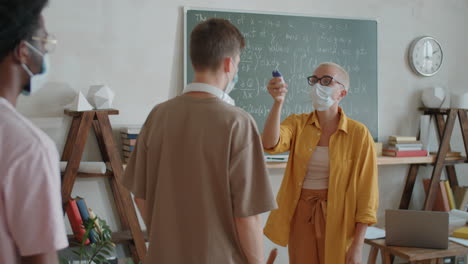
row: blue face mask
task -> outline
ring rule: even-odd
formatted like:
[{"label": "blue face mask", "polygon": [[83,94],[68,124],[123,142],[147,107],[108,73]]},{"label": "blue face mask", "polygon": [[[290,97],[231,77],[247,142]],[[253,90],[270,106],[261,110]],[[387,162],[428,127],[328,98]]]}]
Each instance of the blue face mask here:
[{"label": "blue face mask", "polygon": [[26,41],[26,45],[33,51],[42,57],[42,62],[41,73],[33,74],[29,67],[22,63],[23,70],[24,69],[30,77],[30,82],[22,89],[22,94],[28,96],[36,92],[43,87],[46,82],[47,82],[50,68],[50,64],[48,54],[44,54],[32,45]]},{"label": "blue face mask", "polygon": [[[238,81],[238,72],[236,69],[236,73],[233,79],[228,83],[224,92],[227,94],[229,94],[234,88]],[[231,61],[230,61],[233,66],[235,66],[233,62],[234,59],[232,57]]]},{"label": "blue face mask", "polygon": [[225,93],[228,94],[233,90],[238,81],[238,73],[236,73],[232,81],[228,83],[228,84],[225,90]]}]

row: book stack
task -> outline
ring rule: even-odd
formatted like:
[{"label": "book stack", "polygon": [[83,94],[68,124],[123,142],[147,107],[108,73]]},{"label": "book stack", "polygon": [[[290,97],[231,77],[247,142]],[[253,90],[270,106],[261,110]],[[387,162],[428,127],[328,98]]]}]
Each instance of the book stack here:
[{"label": "book stack", "polygon": [[465,239],[468,239],[468,227],[463,227],[458,229],[453,232],[453,237]]},{"label": "book stack", "polygon": [[[458,209],[462,211],[466,211],[468,204],[468,187],[457,187],[453,190],[450,185],[448,181],[440,181],[437,188],[435,201],[432,210],[435,211],[443,211],[447,212],[454,209]],[[427,195],[429,188],[430,183],[431,179],[423,179],[424,189]]]},{"label": "book stack", "polygon": [[455,186],[454,191],[453,189],[455,204],[456,208],[462,211],[468,211],[468,186]]},{"label": "book stack", "polygon": [[[462,158],[462,156],[461,152],[447,152],[446,157],[446,158],[451,159],[457,159]],[[430,152],[430,154],[436,156],[437,154],[437,152]]]},{"label": "book stack", "polygon": [[136,144],[136,141],[139,134],[141,130],[141,127],[126,127],[121,129],[122,145],[123,160],[125,164],[129,161],[131,154]]},{"label": "book stack", "polygon": [[387,146],[383,149],[382,153],[384,156],[401,157],[416,157],[427,156],[427,151],[423,149],[423,144],[419,141],[418,141],[416,137],[394,136],[389,136],[388,142]]},{"label": "book stack", "polygon": [[[68,203],[66,207],[66,213],[70,222],[75,238],[78,242],[83,243],[84,238],[85,234],[85,223],[91,218],[95,218],[94,214],[90,208],[88,208],[83,198],[79,197],[74,198],[76,199],[71,199]],[[91,230],[88,236],[84,242],[85,245],[96,242],[96,235],[95,230]]]}]

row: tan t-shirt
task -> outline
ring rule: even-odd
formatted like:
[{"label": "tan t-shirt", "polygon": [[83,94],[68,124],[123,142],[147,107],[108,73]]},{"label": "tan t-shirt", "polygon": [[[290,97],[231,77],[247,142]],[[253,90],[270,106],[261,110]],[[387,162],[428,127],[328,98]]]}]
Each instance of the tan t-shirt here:
[{"label": "tan t-shirt", "polygon": [[247,263],[246,259],[241,250],[235,225],[234,218],[255,215],[275,209],[276,205],[264,161],[263,151],[258,131],[254,121],[249,114],[241,109],[227,104],[217,98],[201,99],[183,95],[156,106],[149,115],[143,128],[129,162],[122,182],[135,196],[146,200],[148,211],[149,246],[145,264],[158,263],[184,264],[189,263],[220,264]]}]

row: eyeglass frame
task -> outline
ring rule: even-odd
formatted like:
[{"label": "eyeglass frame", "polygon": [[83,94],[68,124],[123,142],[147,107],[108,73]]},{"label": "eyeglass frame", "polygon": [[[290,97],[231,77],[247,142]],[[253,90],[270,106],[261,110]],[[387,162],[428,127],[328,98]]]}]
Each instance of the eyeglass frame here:
[{"label": "eyeglass frame", "polygon": [[[331,76],[327,75],[325,75],[320,78],[314,75],[307,77],[308,84],[311,86],[315,85],[316,83],[320,83],[320,84],[325,86],[329,85],[332,81],[334,81],[343,86],[343,88],[345,88],[344,84],[339,81],[335,78]],[[323,84],[321,80],[325,78],[329,78],[331,79],[329,83],[327,84]],[[311,79],[313,78],[315,78],[318,80],[314,83],[312,83]]]},{"label": "eyeglass frame", "polygon": [[49,44],[54,45],[54,49],[48,50],[46,47],[46,53],[50,53],[54,51],[56,46],[57,46],[58,41],[55,37],[55,36],[51,34],[47,34],[47,36],[45,37],[32,36],[31,39],[35,41],[40,41],[44,43],[45,44]]}]

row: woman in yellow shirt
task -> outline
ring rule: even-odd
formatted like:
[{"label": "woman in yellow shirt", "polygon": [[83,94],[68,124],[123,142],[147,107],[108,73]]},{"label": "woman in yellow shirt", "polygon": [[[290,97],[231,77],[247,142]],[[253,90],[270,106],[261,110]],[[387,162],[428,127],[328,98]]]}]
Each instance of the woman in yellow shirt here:
[{"label": "woman in yellow shirt", "polygon": [[280,124],[281,111],[287,91],[287,85],[278,78],[273,78],[268,85],[268,90],[274,100],[272,108],[266,121],[262,137],[265,150],[271,154],[289,151],[289,159],[277,200],[279,209],[271,212],[264,230],[265,235],[276,244],[283,246],[288,245],[290,264],[350,264],[361,263],[364,237],[368,225],[375,224],[378,204],[378,186],[376,156],[372,136],[364,125],[347,117],[338,104],[348,94],[349,74],[340,66],[333,63],[323,63],[317,67],[312,76],[307,78],[311,89],[312,101],[315,111],[308,114],[291,115]]}]

